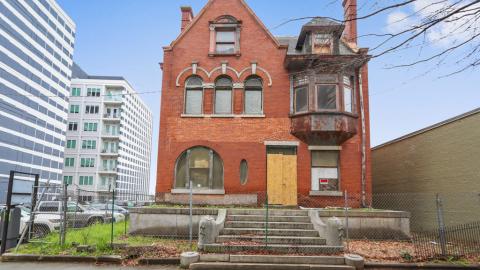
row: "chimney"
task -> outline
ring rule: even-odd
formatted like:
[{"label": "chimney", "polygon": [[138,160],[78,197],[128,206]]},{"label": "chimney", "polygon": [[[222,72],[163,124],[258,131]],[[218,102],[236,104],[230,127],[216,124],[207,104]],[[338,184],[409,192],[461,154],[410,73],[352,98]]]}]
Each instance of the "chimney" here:
[{"label": "chimney", "polygon": [[182,6],[181,9],[181,29],[182,33],[183,31],[189,24],[193,19],[193,12],[191,7],[189,6]]},{"label": "chimney", "polygon": [[344,9],[344,13],[345,27],[343,35],[346,41],[352,43],[357,44],[357,0],[343,0],[342,4]]}]

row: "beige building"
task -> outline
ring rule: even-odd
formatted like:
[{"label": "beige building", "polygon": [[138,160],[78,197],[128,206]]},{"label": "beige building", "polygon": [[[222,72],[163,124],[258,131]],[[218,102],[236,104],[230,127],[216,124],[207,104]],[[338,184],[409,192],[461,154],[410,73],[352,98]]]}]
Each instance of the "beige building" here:
[{"label": "beige building", "polygon": [[[439,193],[443,206],[446,225],[462,224],[480,220],[480,108],[471,111],[372,148],[373,193],[375,194],[374,205],[387,204],[394,208],[412,212],[412,230],[418,230],[433,229],[437,224],[435,194]],[[386,195],[384,193],[402,193]]]}]

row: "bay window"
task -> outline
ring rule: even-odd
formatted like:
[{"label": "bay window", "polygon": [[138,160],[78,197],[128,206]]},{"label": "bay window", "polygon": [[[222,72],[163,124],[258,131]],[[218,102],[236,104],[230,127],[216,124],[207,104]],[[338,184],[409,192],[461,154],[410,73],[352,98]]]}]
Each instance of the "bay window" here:
[{"label": "bay window", "polygon": [[[302,75],[296,75],[292,77],[293,82],[292,103],[293,113],[318,112],[338,112],[355,113],[354,90],[353,76],[344,75],[343,73],[338,74],[318,73],[320,74]],[[313,101],[311,105],[309,100]]]},{"label": "bay window", "polygon": [[316,85],[317,105],[317,109],[322,110],[336,110],[337,108],[337,86],[335,85],[325,85],[321,84],[323,85]]},{"label": "bay window", "polygon": [[308,83],[308,76],[304,75],[293,76],[294,96],[294,109],[295,113],[306,112],[308,111],[308,102],[309,98]]},{"label": "bay window", "polygon": [[346,76],[344,76],[343,79],[343,92],[344,96],[343,98],[344,104],[343,106],[345,111],[351,113],[353,112],[353,90],[352,92],[353,86],[352,80],[350,77]]}]

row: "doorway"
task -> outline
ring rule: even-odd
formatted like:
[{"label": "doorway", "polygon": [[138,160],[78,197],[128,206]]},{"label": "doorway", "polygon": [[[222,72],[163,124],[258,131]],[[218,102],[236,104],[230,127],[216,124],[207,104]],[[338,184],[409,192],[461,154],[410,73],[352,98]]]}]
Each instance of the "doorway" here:
[{"label": "doorway", "polygon": [[268,204],[291,206],[297,205],[297,160],[296,147],[267,147],[267,184]]}]

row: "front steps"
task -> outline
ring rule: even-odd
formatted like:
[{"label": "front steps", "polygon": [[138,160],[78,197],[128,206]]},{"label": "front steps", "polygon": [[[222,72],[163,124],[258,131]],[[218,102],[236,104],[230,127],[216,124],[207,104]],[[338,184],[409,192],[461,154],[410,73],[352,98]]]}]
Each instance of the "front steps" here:
[{"label": "front steps", "polygon": [[265,209],[228,209],[223,231],[221,231],[214,244],[208,244],[204,246],[204,251],[214,253],[235,253],[262,252],[267,251],[276,254],[292,253],[303,254],[335,254],[343,252],[343,247],[339,246],[327,246],[325,239],[321,237],[312,224],[307,210],[277,209],[269,209],[268,214],[268,221],[266,215],[267,213]]},{"label": "front steps", "polygon": [[355,267],[346,265],[346,259],[342,256],[290,256],[268,255],[219,255],[220,260],[215,260],[215,255],[204,258],[202,254],[200,257],[200,262],[196,263],[190,265],[190,269],[205,270],[215,269],[219,270],[224,269],[232,270],[236,269],[261,270],[291,270],[295,269],[306,270],[355,270]]}]

